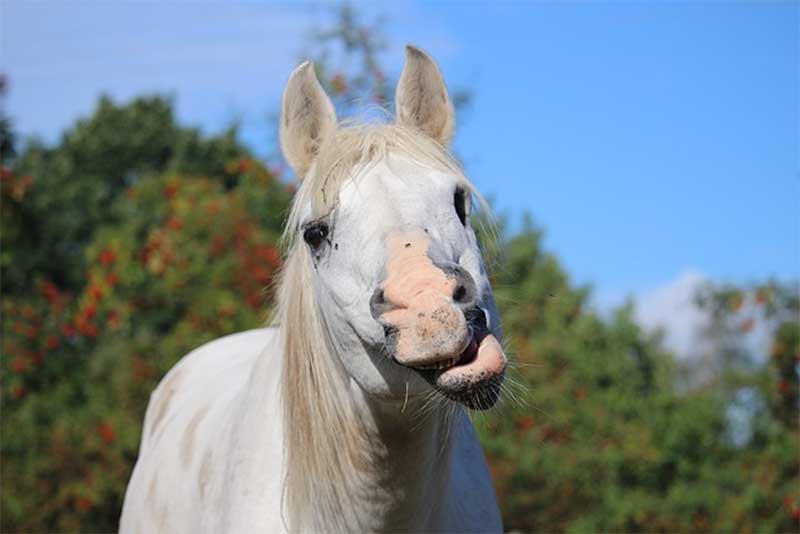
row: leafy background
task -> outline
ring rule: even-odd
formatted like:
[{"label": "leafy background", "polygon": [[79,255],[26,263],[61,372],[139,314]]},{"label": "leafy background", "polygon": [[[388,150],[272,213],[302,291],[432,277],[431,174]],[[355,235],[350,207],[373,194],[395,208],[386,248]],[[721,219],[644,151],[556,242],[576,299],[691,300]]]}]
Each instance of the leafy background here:
[{"label": "leafy background", "polygon": [[[272,302],[271,283],[282,262],[278,239],[294,188],[278,162],[259,160],[239,139],[236,128],[211,136],[177,123],[170,98],[146,95],[121,104],[101,97],[93,113],[66,130],[55,145],[17,139],[9,119],[2,117],[2,227],[0,259],[2,270],[2,491],[0,527],[3,531],[116,531],[124,490],[136,457],[142,419],[150,391],[178,358],[207,340],[264,324]],[[589,306],[590,289],[574,285],[556,258],[541,246],[543,230],[528,222],[518,233],[501,230],[497,246],[491,249],[492,276],[514,360],[508,395],[497,409],[475,418],[498,493],[506,529],[528,531],[797,531],[800,527],[800,485],[798,481],[798,362],[800,358],[797,281],[766,280],[748,285],[708,284],[696,297],[712,318],[705,334],[712,358],[691,366],[666,350],[661,334],[643,330],[634,319],[632,303],[604,315]],[[336,25],[319,32],[309,45],[320,76],[341,111],[352,111],[354,102],[390,103],[394,75],[385,72],[375,57],[382,45],[380,28],[361,24],[353,10],[343,7]],[[768,356],[757,354],[746,334],[764,327],[771,337]],[[469,89],[453,91],[459,109],[470,106]]]}]

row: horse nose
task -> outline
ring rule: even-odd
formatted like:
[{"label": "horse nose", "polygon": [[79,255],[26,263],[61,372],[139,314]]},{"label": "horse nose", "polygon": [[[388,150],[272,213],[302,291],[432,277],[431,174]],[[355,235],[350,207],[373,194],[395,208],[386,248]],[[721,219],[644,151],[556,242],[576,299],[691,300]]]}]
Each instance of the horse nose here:
[{"label": "horse nose", "polygon": [[[437,263],[437,267],[455,280],[450,297],[455,305],[462,310],[468,310],[474,308],[477,301],[477,289],[475,281],[469,272],[458,264],[450,263],[443,265]],[[374,290],[369,302],[370,312],[372,317],[377,320],[385,313],[394,309],[404,308],[407,306],[402,306],[392,302],[387,298],[383,288],[379,287]]]}]

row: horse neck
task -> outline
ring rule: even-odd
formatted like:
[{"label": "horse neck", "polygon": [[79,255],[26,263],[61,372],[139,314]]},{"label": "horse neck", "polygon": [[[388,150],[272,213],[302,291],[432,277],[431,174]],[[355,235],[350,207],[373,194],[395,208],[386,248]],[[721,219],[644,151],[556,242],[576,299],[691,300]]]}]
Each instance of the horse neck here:
[{"label": "horse neck", "polygon": [[392,531],[407,530],[418,531],[435,529],[437,517],[443,510],[442,502],[447,489],[455,446],[454,440],[456,424],[464,414],[458,406],[439,406],[423,414],[425,407],[421,401],[413,401],[405,404],[387,403],[368,396],[355,382],[351,380],[354,403],[369,423],[367,428],[373,437],[374,448],[370,453],[374,461],[370,484],[378,489],[383,498],[363,503],[365,516],[377,518],[378,522],[371,530]]}]

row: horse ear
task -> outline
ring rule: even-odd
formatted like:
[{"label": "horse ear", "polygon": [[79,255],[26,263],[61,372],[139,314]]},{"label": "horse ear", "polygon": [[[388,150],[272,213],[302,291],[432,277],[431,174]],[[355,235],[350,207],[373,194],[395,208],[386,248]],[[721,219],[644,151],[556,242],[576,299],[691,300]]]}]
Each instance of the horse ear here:
[{"label": "horse ear", "polygon": [[396,120],[398,124],[415,127],[445,146],[449,145],[455,128],[455,114],[440,70],[431,57],[423,51],[410,45],[406,45],[406,61],[396,91]]},{"label": "horse ear", "polygon": [[312,62],[306,61],[291,74],[283,94],[280,124],[280,143],[284,157],[301,180],[307,172],[318,152],[320,145],[324,139],[335,131],[337,121],[334,107],[316,77]]}]

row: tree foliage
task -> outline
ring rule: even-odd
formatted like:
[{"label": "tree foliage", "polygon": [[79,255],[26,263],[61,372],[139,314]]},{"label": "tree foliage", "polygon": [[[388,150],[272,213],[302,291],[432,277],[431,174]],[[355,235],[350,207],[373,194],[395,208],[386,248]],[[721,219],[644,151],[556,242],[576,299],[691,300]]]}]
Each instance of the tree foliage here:
[{"label": "tree foliage", "polygon": [[[799,471],[797,422],[798,334],[796,292],[762,288],[753,291],[753,301],[777,321],[769,361],[738,370],[738,387],[756,385],[756,394],[743,399],[749,411],[745,422],[729,417],[737,401],[735,393],[727,394],[719,376],[693,389],[681,388],[683,369],[661,345],[659,337],[645,333],[632,319],[631,307],[622,308],[605,321],[586,308],[587,290],[572,287],[555,258],[541,251],[539,231],[529,228],[505,244],[505,259],[496,273],[498,301],[515,358],[510,399],[495,412],[479,419],[479,430],[489,459],[507,528],[531,531],[787,531],[797,528],[800,515],[797,475]],[[753,327],[754,318],[737,316],[739,309],[728,304],[731,293],[740,298],[744,290],[710,288],[700,298],[713,307],[717,321],[737,326],[725,336],[729,351],[743,351],[748,343],[740,337]],[[755,431],[744,440],[734,439],[742,424],[753,425]],[[769,401],[761,409],[759,399]]]},{"label": "tree foliage", "polygon": [[14,162],[14,175],[5,178],[14,181],[14,193],[4,204],[1,266],[5,269],[1,287],[5,294],[22,294],[32,285],[34,273],[43,274],[65,288],[79,289],[85,268],[83,248],[90,242],[97,227],[115,222],[116,215],[108,208],[121,193],[146,175],[163,172],[203,174],[231,182],[223,170],[224,163],[246,153],[237,141],[235,128],[219,136],[202,137],[197,130],[178,126],[175,121],[171,102],[162,96],[137,98],[128,105],[117,106],[107,97],[102,97],[91,117],[78,122],[64,133],[58,145],[51,148],[32,141]]},{"label": "tree foliage", "polygon": [[[124,489],[136,456],[141,425],[148,397],[160,377],[183,355],[200,344],[225,334],[263,324],[271,299],[266,291],[281,263],[277,244],[282,214],[292,194],[260,163],[246,157],[227,161],[226,170],[212,178],[166,172],[140,178],[117,198],[108,212],[114,222],[98,227],[82,251],[85,270],[76,292],[49,279],[52,267],[34,274],[31,291],[23,295],[7,295],[3,302],[3,389],[2,448],[4,472],[2,530],[115,530]],[[238,186],[226,190],[224,181],[233,179]]]}]

